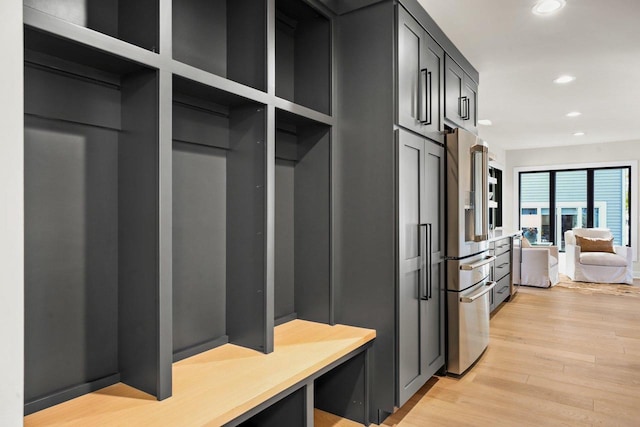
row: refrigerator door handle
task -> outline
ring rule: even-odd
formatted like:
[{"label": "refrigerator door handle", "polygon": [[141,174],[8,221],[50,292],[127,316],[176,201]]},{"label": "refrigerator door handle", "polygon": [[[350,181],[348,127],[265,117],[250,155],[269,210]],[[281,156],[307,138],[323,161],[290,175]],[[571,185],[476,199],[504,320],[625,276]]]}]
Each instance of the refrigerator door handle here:
[{"label": "refrigerator door handle", "polygon": [[489,282],[488,281],[486,285],[473,295],[464,297],[460,297],[460,302],[465,303],[471,303],[483,296],[492,290],[496,286],[497,282],[493,281]]},{"label": "refrigerator door handle", "polygon": [[470,271],[479,268],[496,260],[496,256],[490,256],[478,261],[470,264],[461,264],[460,266],[460,270]]},{"label": "refrigerator door handle", "polygon": [[480,242],[488,240],[488,228],[489,200],[488,193],[489,188],[488,177],[489,160],[488,148],[486,145],[476,144],[471,147],[472,163],[472,174],[474,199],[473,203],[474,213],[474,242]]}]

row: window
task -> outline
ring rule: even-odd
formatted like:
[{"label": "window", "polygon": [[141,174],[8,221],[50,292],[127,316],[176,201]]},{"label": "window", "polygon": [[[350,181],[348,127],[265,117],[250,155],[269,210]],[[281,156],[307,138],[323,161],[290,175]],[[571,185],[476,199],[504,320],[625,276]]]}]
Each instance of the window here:
[{"label": "window", "polygon": [[564,251],[564,232],[577,227],[597,227],[610,229],[614,237],[614,245],[630,245],[630,217],[631,171],[629,166],[624,167],[598,168],[534,172],[519,172],[520,204],[520,227],[532,243],[541,242],[554,242]]}]

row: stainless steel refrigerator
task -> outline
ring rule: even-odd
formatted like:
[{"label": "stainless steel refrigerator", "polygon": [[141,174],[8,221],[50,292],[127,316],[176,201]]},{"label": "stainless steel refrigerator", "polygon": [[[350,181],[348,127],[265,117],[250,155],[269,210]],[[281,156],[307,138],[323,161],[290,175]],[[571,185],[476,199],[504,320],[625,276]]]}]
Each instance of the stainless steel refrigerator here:
[{"label": "stainless steel refrigerator", "polygon": [[489,294],[495,283],[490,281],[490,264],[496,258],[489,255],[488,160],[489,162],[488,145],[475,135],[462,129],[457,129],[447,136],[446,146],[447,190],[447,242],[446,253],[447,275],[448,341],[447,371],[451,373],[461,375],[477,360],[487,347],[489,340]]}]

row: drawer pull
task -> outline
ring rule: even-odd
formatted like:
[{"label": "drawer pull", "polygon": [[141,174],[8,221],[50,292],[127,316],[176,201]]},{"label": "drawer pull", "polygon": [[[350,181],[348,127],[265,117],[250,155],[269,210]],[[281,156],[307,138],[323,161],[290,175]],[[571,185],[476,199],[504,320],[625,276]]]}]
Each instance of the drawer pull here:
[{"label": "drawer pull", "polygon": [[508,286],[502,286],[504,287],[500,288],[501,289],[496,292],[500,294],[501,294],[505,292],[508,288]]},{"label": "drawer pull", "polygon": [[505,262],[505,263],[499,265],[495,268],[502,268],[509,265],[510,264],[509,262]]}]

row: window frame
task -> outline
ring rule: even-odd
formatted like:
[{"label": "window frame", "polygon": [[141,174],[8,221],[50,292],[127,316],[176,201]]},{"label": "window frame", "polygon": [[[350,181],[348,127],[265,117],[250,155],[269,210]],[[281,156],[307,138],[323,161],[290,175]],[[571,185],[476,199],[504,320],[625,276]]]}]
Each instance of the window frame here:
[{"label": "window frame", "polygon": [[[522,190],[522,179],[523,174],[544,173],[549,173],[549,201],[543,205],[555,214],[549,216],[550,223],[551,239],[555,245],[563,239],[558,234],[558,210],[556,204],[556,172],[587,171],[587,203],[586,210],[592,214],[587,215],[587,227],[592,228],[594,223],[595,208],[599,209],[600,220],[606,217],[606,209],[602,210],[603,202],[595,203],[595,171],[611,169],[628,169],[627,183],[629,196],[628,210],[629,220],[626,239],[628,247],[636,247],[636,235],[632,232],[638,228],[636,215],[637,203],[632,191],[639,191],[633,186],[633,182],[637,182],[637,162],[610,162],[612,163],[550,167],[514,168],[514,180],[517,184],[515,188],[516,195],[514,199],[516,203],[515,208],[518,230],[522,230],[522,209],[532,208],[527,202],[523,207],[521,196]],[[577,206],[581,202],[575,202],[576,206],[568,206],[564,202],[561,207],[577,207],[581,216],[583,206]],[[538,216],[541,216],[542,209],[538,209]],[[633,259],[638,260],[635,254]]]}]

